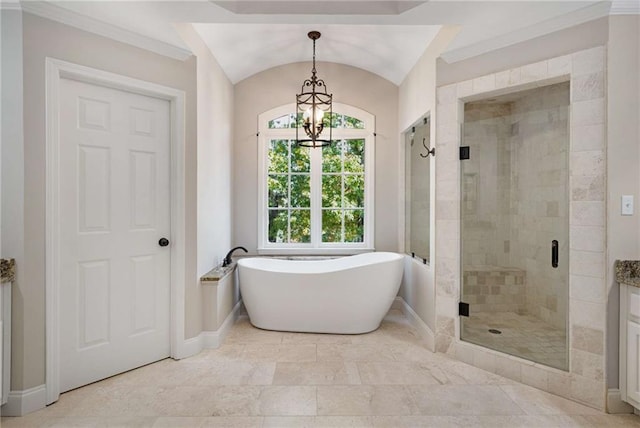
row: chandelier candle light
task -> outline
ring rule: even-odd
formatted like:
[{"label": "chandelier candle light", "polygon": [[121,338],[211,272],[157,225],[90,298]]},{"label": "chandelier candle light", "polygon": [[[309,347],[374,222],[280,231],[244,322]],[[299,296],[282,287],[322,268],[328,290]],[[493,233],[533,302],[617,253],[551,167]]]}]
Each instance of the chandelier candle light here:
[{"label": "chandelier candle light", "polygon": [[[298,121],[296,128],[296,142],[299,146],[316,148],[326,146],[332,143],[331,135],[332,101],[332,94],[327,94],[327,90],[326,85],[323,80],[317,78],[315,58],[315,48],[316,40],[320,38],[321,33],[317,31],[310,31],[307,36],[313,41],[313,65],[311,78],[304,81],[302,85],[301,93],[296,95],[297,116],[299,119],[302,114],[302,127],[307,135],[298,135],[300,124]],[[326,124],[329,129],[328,137],[320,138]]]}]

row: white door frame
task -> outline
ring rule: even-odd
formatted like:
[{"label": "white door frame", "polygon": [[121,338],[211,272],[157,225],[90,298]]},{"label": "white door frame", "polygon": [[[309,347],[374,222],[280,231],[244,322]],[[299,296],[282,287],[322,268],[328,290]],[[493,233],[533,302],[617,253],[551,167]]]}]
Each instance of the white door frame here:
[{"label": "white door frame", "polygon": [[46,292],[46,398],[47,404],[57,401],[60,393],[60,348],[59,299],[60,277],[60,217],[59,194],[59,155],[60,151],[59,124],[60,79],[66,78],[163,99],[170,102],[171,128],[170,154],[171,158],[170,174],[171,184],[171,230],[170,327],[170,350],[172,358],[181,358],[184,353],[185,291],[185,128],[185,95],[183,91],[104,71],[51,58],[46,58],[46,236],[45,252],[46,266],[45,288]]}]

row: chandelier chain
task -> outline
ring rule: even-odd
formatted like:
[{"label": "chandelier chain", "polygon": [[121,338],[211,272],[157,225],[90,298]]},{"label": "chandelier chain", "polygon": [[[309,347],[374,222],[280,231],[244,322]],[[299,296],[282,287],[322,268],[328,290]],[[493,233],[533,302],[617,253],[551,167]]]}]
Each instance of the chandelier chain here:
[{"label": "chandelier chain", "polygon": [[[317,77],[316,60],[316,40],[322,35],[317,31],[310,31],[307,36],[313,41],[313,51],[311,77],[303,82],[301,93],[296,95],[296,110],[303,120],[296,128],[296,141],[297,145],[307,147],[322,147],[331,144],[332,140],[331,135],[331,126],[328,126],[328,136],[321,138],[321,135],[325,127],[325,117],[332,118],[332,94],[328,94],[325,82]],[[298,133],[299,128],[304,129],[306,136],[301,138]]]}]

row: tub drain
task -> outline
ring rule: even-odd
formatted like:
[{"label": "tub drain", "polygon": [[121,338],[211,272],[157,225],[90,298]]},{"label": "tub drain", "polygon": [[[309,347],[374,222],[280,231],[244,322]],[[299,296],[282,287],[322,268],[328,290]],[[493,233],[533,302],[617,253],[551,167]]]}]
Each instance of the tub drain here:
[{"label": "tub drain", "polygon": [[494,329],[489,329],[488,331],[493,334],[501,334],[502,332],[500,330]]}]

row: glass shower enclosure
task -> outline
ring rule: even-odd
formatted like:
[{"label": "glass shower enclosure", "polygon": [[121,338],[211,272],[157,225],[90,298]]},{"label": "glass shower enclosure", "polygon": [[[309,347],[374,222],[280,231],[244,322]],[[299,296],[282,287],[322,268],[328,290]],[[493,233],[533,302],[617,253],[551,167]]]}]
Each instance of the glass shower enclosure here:
[{"label": "glass shower enclosure", "polygon": [[464,107],[463,140],[460,151],[461,163],[461,301],[469,305],[469,317],[461,317],[461,339],[479,345],[563,370],[568,370],[569,226],[568,162],[569,144],[569,82],[529,90],[466,103]]},{"label": "glass shower enclosure", "polygon": [[433,158],[430,154],[430,118],[426,116],[413,125],[405,135],[405,252],[413,257],[421,259],[426,265],[430,260],[430,177],[431,171],[430,164]]}]

